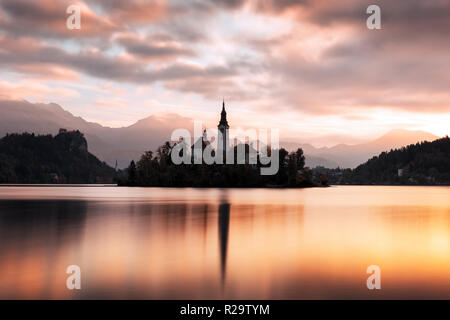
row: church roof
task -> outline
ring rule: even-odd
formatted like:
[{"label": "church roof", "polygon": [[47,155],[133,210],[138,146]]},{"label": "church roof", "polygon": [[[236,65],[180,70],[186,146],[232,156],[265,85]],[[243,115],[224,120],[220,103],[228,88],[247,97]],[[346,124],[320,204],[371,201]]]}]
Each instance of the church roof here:
[{"label": "church roof", "polygon": [[225,103],[223,99],[223,102],[221,114],[221,118],[219,124],[219,126],[224,126],[228,128],[229,126],[227,121],[225,107]]}]

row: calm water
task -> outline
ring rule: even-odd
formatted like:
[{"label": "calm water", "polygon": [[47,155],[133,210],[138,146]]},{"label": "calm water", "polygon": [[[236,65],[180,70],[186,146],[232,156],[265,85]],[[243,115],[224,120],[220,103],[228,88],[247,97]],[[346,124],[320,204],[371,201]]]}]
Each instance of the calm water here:
[{"label": "calm water", "polygon": [[[175,189],[98,187],[0,187],[0,298],[115,298],[183,298],[187,299],[236,298],[240,299],[381,298],[450,298],[450,187],[374,187],[346,186],[338,187],[296,190],[252,189]],[[80,265],[82,274],[82,291],[66,290],[66,267],[73,264]],[[366,286],[366,267],[377,264],[381,269],[381,291],[369,291]]]}]

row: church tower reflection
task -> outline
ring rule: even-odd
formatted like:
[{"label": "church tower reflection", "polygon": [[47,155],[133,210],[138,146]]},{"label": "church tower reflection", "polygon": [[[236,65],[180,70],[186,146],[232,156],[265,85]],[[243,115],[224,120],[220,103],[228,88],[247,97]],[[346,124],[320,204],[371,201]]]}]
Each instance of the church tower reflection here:
[{"label": "church tower reflection", "polygon": [[220,258],[221,275],[222,285],[225,282],[226,270],[227,250],[228,244],[229,222],[230,204],[225,202],[220,204],[219,207],[218,226],[219,236]]}]

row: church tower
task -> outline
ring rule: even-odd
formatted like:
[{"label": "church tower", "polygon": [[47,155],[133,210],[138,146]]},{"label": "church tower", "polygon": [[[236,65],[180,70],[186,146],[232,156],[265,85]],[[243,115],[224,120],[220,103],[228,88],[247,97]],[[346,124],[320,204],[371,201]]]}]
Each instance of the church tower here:
[{"label": "church tower", "polygon": [[218,143],[218,150],[220,150],[224,153],[223,162],[225,163],[226,152],[228,151],[229,145],[229,127],[226,116],[225,106],[224,99],[223,102],[220,121],[218,125],[218,134],[219,138]]}]

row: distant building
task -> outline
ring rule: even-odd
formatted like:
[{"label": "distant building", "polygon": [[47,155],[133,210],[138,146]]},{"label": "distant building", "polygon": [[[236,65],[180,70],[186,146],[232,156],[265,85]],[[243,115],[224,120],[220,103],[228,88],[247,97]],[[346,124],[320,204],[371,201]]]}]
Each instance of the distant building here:
[{"label": "distant building", "polygon": [[409,168],[410,167],[406,166],[402,168],[399,168],[397,172],[399,178],[400,177],[404,177],[408,175],[409,171]]},{"label": "distant building", "polygon": [[67,149],[71,152],[81,152],[86,154],[87,156],[88,150],[87,140],[84,137],[83,132],[82,134],[79,130],[75,130],[69,131],[67,129],[61,128],[60,127],[58,135],[55,136],[55,139],[66,145]]}]

